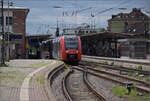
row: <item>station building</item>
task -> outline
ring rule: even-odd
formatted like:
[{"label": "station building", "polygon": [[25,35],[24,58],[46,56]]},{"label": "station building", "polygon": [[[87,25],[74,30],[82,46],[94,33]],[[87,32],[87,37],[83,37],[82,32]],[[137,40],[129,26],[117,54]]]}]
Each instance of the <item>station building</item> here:
[{"label": "station building", "polygon": [[[25,43],[26,27],[26,19],[29,12],[29,9],[28,8],[16,7],[11,6],[10,5],[9,10],[7,6],[4,6],[4,13],[3,11],[4,17],[4,26],[5,42],[5,55],[7,58],[8,54],[7,55],[8,51],[8,35],[9,35],[10,51],[10,58],[14,59],[15,58],[24,58],[25,56]],[[1,15],[0,17],[0,33],[2,33],[2,17]],[[1,14],[1,13],[0,11],[0,16]]]},{"label": "station building", "polygon": [[76,28],[67,28],[63,29],[63,33],[65,34],[66,33],[74,34],[74,33],[78,35],[84,35],[88,34],[99,33],[100,31],[101,30],[97,28],[93,28],[87,27],[88,28],[84,27],[78,27]]},{"label": "station building", "polygon": [[150,17],[144,13],[139,9],[135,8],[134,7],[130,13],[120,13],[116,15],[112,15],[112,18],[108,20],[108,31],[115,33],[134,33],[132,34],[136,33],[145,34],[150,30]]}]

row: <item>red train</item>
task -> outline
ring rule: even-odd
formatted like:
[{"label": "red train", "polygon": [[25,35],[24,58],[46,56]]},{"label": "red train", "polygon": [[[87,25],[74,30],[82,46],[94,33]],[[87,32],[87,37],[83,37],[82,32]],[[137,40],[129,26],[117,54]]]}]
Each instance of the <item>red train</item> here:
[{"label": "red train", "polygon": [[73,35],[66,35],[64,36],[58,37],[52,40],[52,57],[55,58],[61,58],[63,61],[68,62],[79,62],[81,59],[81,41],[79,36]]}]

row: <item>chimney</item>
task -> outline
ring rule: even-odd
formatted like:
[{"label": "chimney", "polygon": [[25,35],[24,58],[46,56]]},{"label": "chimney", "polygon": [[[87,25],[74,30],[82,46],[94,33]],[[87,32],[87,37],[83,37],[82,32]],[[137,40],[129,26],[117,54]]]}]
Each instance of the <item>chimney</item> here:
[{"label": "chimney", "polygon": [[135,12],[141,12],[141,9],[133,8],[132,11]]},{"label": "chimney", "polygon": [[136,11],[141,12],[141,9],[140,8]]},{"label": "chimney", "polygon": [[120,17],[122,20],[123,16],[123,13],[120,13]]},{"label": "chimney", "polygon": [[112,19],[116,17],[116,15],[112,15]]}]

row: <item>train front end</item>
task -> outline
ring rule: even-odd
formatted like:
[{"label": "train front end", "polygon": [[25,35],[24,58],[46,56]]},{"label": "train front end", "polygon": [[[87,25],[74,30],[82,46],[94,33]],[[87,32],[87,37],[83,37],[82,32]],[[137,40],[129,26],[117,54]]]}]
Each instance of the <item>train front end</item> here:
[{"label": "train front end", "polygon": [[81,42],[80,37],[76,36],[65,36],[63,37],[64,41],[64,45],[61,45],[65,47],[62,47],[62,60],[68,62],[79,62],[81,59]]}]

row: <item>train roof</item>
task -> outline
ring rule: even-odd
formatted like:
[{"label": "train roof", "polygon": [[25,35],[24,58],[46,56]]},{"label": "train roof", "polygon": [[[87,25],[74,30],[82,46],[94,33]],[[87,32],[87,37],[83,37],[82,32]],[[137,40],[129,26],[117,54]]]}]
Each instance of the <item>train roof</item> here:
[{"label": "train roof", "polygon": [[46,44],[52,42],[52,41],[56,41],[61,40],[59,39],[63,37],[66,38],[71,38],[80,37],[76,35],[71,34],[73,35],[69,34],[68,34],[66,35],[60,36],[55,38],[49,39],[45,41],[42,41],[42,44]]}]

